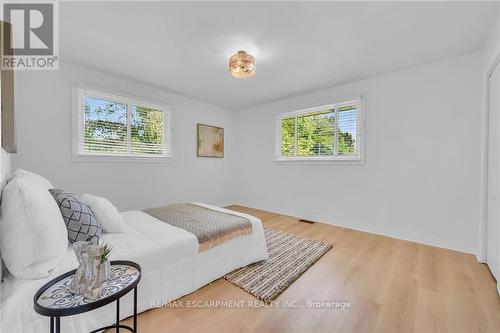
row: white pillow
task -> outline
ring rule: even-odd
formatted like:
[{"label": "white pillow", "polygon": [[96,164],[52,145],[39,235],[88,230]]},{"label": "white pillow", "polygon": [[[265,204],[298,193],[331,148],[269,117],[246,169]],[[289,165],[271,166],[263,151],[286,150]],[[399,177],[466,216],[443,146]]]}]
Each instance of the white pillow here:
[{"label": "white pillow", "polygon": [[85,193],[81,196],[81,200],[88,205],[94,214],[98,222],[106,233],[120,233],[124,232],[126,228],[124,220],[122,216],[118,211],[116,207],[108,200],[104,198]]},{"label": "white pillow", "polygon": [[37,174],[27,171],[23,169],[19,168],[14,172],[9,180],[10,181],[14,179],[23,180],[38,187],[45,189],[51,189],[55,187],[45,178]]},{"label": "white pillow", "polygon": [[0,248],[5,265],[12,275],[19,278],[30,279],[44,278],[49,276],[49,271],[55,267],[66,253],[68,247],[67,230],[58,206],[46,187],[51,184],[42,177],[22,171],[16,175],[14,179],[8,183],[3,192],[1,208],[2,218],[0,236]]}]

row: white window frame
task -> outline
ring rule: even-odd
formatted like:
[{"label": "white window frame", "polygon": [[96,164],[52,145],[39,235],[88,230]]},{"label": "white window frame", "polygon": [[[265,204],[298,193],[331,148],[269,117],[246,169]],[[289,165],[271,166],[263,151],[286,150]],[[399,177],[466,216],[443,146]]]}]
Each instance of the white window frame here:
[{"label": "white window frame", "polygon": [[[361,96],[341,99],[325,105],[288,112],[280,113],[276,115],[275,141],[275,152],[274,159],[276,162],[321,163],[358,164],[364,164],[365,114],[365,98],[362,94]],[[350,155],[316,156],[281,156],[281,119],[292,116],[296,117],[301,114],[309,113],[331,109],[335,109],[335,121],[334,136],[338,137],[337,133],[338,129],[338,109],[341,105],[357,103],[358,107],[356,117],[356,155]],[[295,136],[295,154],[297,154],[297,139]],[[338,143],[334,147],[335,154],[337,153]],[[294,135],[297,136],[297,128]],[[294,125],[297,127],[297,120]]]},{"label": "white window frame", "polygon": [[[171,114],[169,106],[165,104],[150,102],[137,98],[111,92],[101,89],[78,83],[73,83],[73,133],[72,148],[74,161],[137,161],[160,162],[170,162],[172,158],[172,133]],[[130,136],[130,130],[131,108],[132,104],[162,111],[164,115],[163,120],[164,124],[163,129],[163,138],[164,154],[155,156],[153,155],[144,155],[128,153],[96,152],[87,152],[82,149],[83,145],[80,141],[85,127],[85,97],[89,97],[88,96],[120,103],[127,104],[127,128],[128,126],[127,135]]]}]

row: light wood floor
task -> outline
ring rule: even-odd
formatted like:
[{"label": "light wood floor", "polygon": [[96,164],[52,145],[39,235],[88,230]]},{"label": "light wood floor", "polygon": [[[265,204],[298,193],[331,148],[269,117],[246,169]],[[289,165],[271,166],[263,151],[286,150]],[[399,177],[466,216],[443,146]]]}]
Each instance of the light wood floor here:
[{"label": "light wood floor", "polygon": [[[295,218],[240,206],[230,206],[229,208],[256,216],[267,226],[281,230],[332,243],[332,249],[279,296],[278,300],[294,300],[300,302],[311,300],[343,300],[351,302],[351,309],[242,308],[228,309],[161,308],[147,311],[139,316],[139,331],[143,333],[150,332],[372,332],[500,332],[500,299],[496,291],[495,282],[486,266],[478,263],[472,255],[318,223],[310,224],[299,222]],[[257,300],[253,297],[224,279],[220,279],[183,298],[185,302],[189,300]]]}]

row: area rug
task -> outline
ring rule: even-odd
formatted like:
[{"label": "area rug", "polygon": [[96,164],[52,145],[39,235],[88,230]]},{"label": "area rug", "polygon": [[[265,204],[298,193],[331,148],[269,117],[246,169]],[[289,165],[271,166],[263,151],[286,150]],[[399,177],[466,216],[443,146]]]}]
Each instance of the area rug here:
[{"label": "area rug", "polygon": [[264,261],[252,264],[234,271],[226,275],[225,279],[260,299],[266,302],[271,302],[296,280],[310,267],[327,252],[333,247],[327,243],[284,232],[269,228],[264,228],[269,259]]}]

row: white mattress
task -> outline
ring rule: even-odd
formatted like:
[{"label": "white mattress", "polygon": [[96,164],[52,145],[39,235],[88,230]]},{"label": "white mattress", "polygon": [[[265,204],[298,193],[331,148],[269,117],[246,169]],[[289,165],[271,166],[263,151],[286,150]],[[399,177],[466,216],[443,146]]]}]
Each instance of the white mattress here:
[{"label": "white mattress", "polygon": [[[252,216],[200,203],[196,204],[224,212],[228,212],[249,218],[252,222],[252,234],[236,238],[204,252],[198,253],[198,244],[195,236],[187,231],[170,225],[139,211],[122,212],[128,227],[126,232],[118,234],[104,234],[101,239],[113,247],[111,260],[121,259],[134,261],[140,264],[142,269],[142,278],[138,288],[138,311],[141,312],[185,295],[222,276],[235,269],[267,258],[267,253],[262,225],[260,220]],[[52,271],[50,278],[37,280],[23,280],[7,276],[1,284],[0,327],[2,332],[43,332],[49,330],[49,318],[38,315],[33,309],[33,297],[38,288],[51,279],[64,272],[76,268],[77,262],[73,250],[69,248],[61,264]],[[63,332],[87,332],[113,323],[115,319],[115,302],[102,308],[75,316],[61,318],[61,328]],[[120,301],[121,315],[122,319],[132,315],[132,292]]]}]

